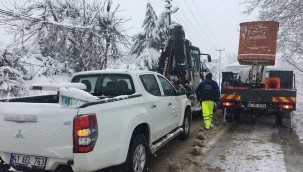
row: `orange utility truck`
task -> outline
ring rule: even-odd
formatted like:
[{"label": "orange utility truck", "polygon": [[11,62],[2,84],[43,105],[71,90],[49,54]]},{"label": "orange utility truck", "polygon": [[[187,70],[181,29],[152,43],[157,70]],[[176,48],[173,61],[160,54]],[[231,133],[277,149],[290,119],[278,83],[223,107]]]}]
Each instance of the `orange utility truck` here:
[{"label": "orange utility truck", "polygon": [[287,117],[292,118],[292,113],[296,108],[296,100],[295,77],[293,71],[288,71],[275,68],[277,40],[279,23],[274,21],[258,21],[254,22],[246,22],[240,24],[240,34],[238,56],[239,67],[237,71],[227,71],[222,72],[221,94],[220,105],[223,108],[224,118],[226,122],[237,120],[242,115],[246,116],[250,114],[257,115],[275,115],[276,123],[278,125],[282,125],[282,118]]}]

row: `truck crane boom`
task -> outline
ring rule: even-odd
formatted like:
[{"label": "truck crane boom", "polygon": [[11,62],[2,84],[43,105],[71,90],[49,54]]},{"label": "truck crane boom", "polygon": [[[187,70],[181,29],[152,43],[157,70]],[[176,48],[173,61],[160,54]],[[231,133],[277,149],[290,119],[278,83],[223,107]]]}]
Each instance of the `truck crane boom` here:
[{"label": "truck crane boom", "polygon": [[199,48],[193,45],[189,40],[185,39],[185,33],[182,26],[178,24],[175,24],[170,27],[168,34],[169,38],[159,58],[157,72],[161,73],[172,82],[176,89],[180,88],[185,88],[187,97],[191,100],[192,104],[192,110],[195,111],[201,110],[200,102],[197,101],[194,94],[194,90],[205,76],[205,72],[210,72],[204,61],[201,62],[200,55],[208,55],[208,62],[212,61],[211,60],[211,56],[209,54],[201,53]]}]

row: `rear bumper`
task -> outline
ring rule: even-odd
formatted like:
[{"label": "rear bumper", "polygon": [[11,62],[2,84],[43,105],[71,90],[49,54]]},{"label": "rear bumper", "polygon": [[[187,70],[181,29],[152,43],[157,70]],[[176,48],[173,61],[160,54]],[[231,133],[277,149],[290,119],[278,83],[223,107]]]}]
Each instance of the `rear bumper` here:
[{"label": "rear bumper", "polygon": [[[100,153],[99,152],[81,153],[74,154],[74,159],[57,158],[47,157],[47,161],[46,163],[45,170],[49,170],[51,171],[56,170],[56,168],[60,165],[71,165],[73,171],[78,172],[84,172],[95,171],[106,168],[112,166],[118,165],[124,163],[125,159],[126,158],[121,156],[121,149],[115,149],[113,150]],[[1,152],[0,151],[0,156],[5,163],[8,164],[10,163],[11,153]],[[68,164],[68,162],[73,162],[73,164]]]},{"label": "rear bumper", "polygon": [[[222,89],[221,92],[221,97],[220,102],[232,102],[234,105],[230,107],[227,107],[227,109],[239,110],[266,111],[270,112],[271,111],[285,111],[287,112],[296,110],[296,90],[292,89]],[[291,105],[294,107],[290,110],[283,110],[279,108],[279,105]]]},{"label": "rear bumper", "polygon": [[[221,105],[222,103],[223,102],[232,102],[236,105],[229,107],[225,107],[228,109],[239,110],[250,110],[269,111],[284,111],[288,112],[291,111],[295,111],[296,109],[296,104],[290,103],[286,103],[292,105],[293,105],[294,108],[290,110],[284,110],[279,108],[279,104],[286,104],[284,103],[273,103],[255,102],[239,102],[227,101],[222,101],[221,99]],[[264,106],[262,107],[250,107],[249,104],[253,104],[261,106]],[[221,106],[219,107],[222,108],[226,108],[222,106]]]},{"label": "rear bumper", "polygon": [[100,153],[95,150],[89,153],[75,153],[74,156],[74,164],[71,166],[74,172],[82,172],[95,171],[99,170],[124,163],[126,157],[121,157],[121,149],[112,149],[114,150],[110,150],[104,151]]},{"label": "rear bumper", "polygon": [[[55,158],[47,157],[47,161],[46,163],[45,170],[54,170],[60,165],[67,165],[67,163],[69,160],[70,159],[59,158]],[[0,151],[0,156],[5,163],[8,164],[10,163],[11,153],[1,152]]]}]

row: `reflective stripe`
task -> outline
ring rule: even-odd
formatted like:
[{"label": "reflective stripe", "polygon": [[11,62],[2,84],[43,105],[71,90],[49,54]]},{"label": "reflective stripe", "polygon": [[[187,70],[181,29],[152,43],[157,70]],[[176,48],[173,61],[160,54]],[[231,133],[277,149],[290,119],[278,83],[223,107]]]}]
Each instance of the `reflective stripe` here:
[{"label": "reflective stripe", "polygon": [[203,119],[212,119],[212,117],[208,116],[204,116]]}]

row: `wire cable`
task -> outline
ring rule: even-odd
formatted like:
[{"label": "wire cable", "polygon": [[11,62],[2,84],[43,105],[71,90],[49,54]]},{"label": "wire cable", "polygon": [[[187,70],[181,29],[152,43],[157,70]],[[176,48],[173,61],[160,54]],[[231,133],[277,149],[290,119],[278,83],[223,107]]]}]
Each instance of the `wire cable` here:
[{"label": "wire cable", "polygon": [[[200,23],[196,18],[189,6],[187,2],[188,1],[184,1],[191,15],[194,19],[200,28],[202,30],[206,33],[201,25],[200,24]],[[215,45],[211,38],[210,37],[209,41],[210,39],[210,43],[214,45],[215,48],[216,46],[217,48],[216,43]],[[205,35],[208,37],[208,35],[206,34]]]},{"label": "wire cable", "polygon": [[[192,29],[192,28],[196,31],[191,33],[195,33],[195,32],[197,33],[202,32],[200,31],[199,30],[199,26],[198,28],[195,22],[191,22],[193,21],[191,19],[186,16],[188,16],[184,10],[182,9],[180,9],[181,12],[184,17],[188,19],[184,20],[189,22],[191,27],[188,28]],[[216,48],[216,46],[215,46],[211,44],[207,44],[206,48],[207,47],[212,47],[208,49],[212,49],[213,53]],[[198,37],[201,37],[203,41],[202,40],[203,44],[205,42],[209,42],[208,39],[207,39],[201,36],[203,35],[199,34],[198,35]],[[179,1],[173,1],[176,2],[179,7],[181,5],[177,2]]]},{"label": "wire cable", "polygon": [[[197,38],[199,41],[197,41],[205,47],[202,48],[209,50],[207,51],[211,52],[209,51],[214,52],[215,48],[210,44],[206,44],[207,40],[200,34],[198,33],[200,32],[197,26],[190,20],[182,9],[180,9],[180,12],[183,13],[179,15],[177,12],[176,15],[183,21],[182,24],[184,24],[186,28],[185,29],[186,35],[193,35],[194,37],[191,42],[196,42]],[[184,18],[186,19],[183,19]],[[194,40],[196,41],[193,41]]]},{"label": "wire cable", "polygon": [[[197,40],[199,40],[198,42],[203,45],[203,48],[208,49],[209,52],[211,50],[207,44],[204,43],[206,42],[202,40],[204,39],[200,39],[202,38],[200,34],[198,34],[198,32],[195,27],[190,27],[191,24],[188,24],[186,21],[188,20],[183,19],[182,15],[178,14],[175,15],[179,18],[179,19],[183,21],[182,24],[185,24],[183,25],[187,28],[185,29],[191,31],[188,33],[193,33],[191,34],[184,34],[187,35],[184,37],[190,37],[190,42],[197,42]],[[192,37],[193,35],[194,37],[194,38]]]},{"label": "wire cable", "polygon": [[196,11],[198,11],[198,13],[201,18],[207,29],[215,39],[218,43],[220,46],[220,41],[218,41],[217,37],[215,35],[208,26],[204,18],[201,14],[200,11],[197,6],[195,2],[193,1],[195,0],[192,0],[192,4],[193,2],[195,9],[196,7]]}]

